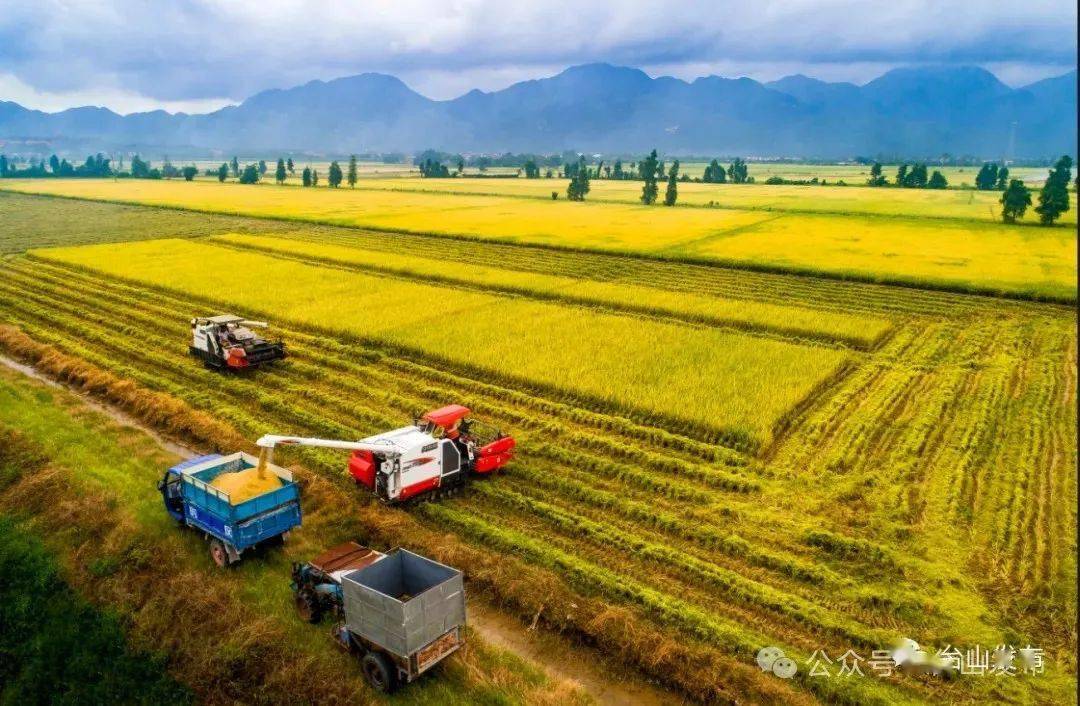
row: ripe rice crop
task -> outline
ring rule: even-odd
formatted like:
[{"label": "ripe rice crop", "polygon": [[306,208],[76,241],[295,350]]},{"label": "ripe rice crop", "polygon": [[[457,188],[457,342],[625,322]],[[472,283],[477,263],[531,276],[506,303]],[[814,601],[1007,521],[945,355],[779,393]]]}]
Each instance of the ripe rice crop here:
[{"label": "ripe rice crop", "polygon": [[333,270],[190,241],[169,240],[36,251],[40,258],[85,267],[122,278],[213,299],[243,311],[378,340],[539,387],[564,390],[625,410],[646,410],[699,427],[716,429],[744,444],[765,442],[778,419],[821,381],[835,373],[846,356],[840,351],[748,336],[724,330],[690,327],[448,287]]},{"label": "ripe rice crop", "polygon": [[[249,439],[269,430],[357,438],[447,399],[460,400],[519,436],[522,454],[507,473],[475,487],[458,501],[420,507],[413,515],[438,538],[453,534],[475,551],[530,560],[530,580],[486,581],[490,564],[463,549],[448,557],[490,592],[526,602],[520,612],[583,635],[685,692],[712,700],[735,692],[756,701],[862,703],[988,700],[1003,682],[970,680],[922,685],[907,680],[799,681],[780,684],[768,674],[739,672],[760,644],[777,644],[802,661],[816,646],[861,651],[900,632],[928,644],[951,638],[998,640],[1004,625],[1023,637],[1039,635],[1056,665],[1044,678],[1009,681],[1007,699],[1022,703],[1050,702],[1069,692],[1069,623],[1044,631],[1028,597],[1050,589],[1070,606],[1068,540],[1076,526],[1064,500],[1075,487],[1075,460],[1066,435],[1076,388],[1063,373],[1075,348],[1074,319],[1056,307],[977,301],[978,310],[949,308],[955,298],[934,294],[938,312],[907,321],[881,348],[857,358],[857,368],[793,422],[766,459],[707,455],[714,446],[459,374],[387,352],[376,356],[355,344],[280,325],[293,356],[270,372],[235,378],[212,374],[186,358],[182,345],[147,347],[145,339],[183,341],[190,312],[204,305],[198,300],[44,262],[15,259],[6,264],[0,283],[0,312],[33,336],[123,375],[127,380],[180,397],[243,429]],[[979,583],[994,570],[968,561],[985,557],[1010,561],[1029,584],[1014,594],[983,593]],[[1033,390],[1054,390],[1039,381],[1062,381],[1057,393],[1022,395],[1012,407],[994,403],[997,382],[1030,375]],[[332,452],[302,453],[303,463],[330,477],[342,477],[343,458]],[[1045,425],[1044,446],[1025,442],[1024,427],[1031,418]],[[963,513],[941,514],[960,497],[984,497],[954,506],[974,508],[976,523],[967,525]],[[1047,537],[1031,561],[1020,548],[1037,536]],[[1041,458],[1052,459],[1046,471],[1020,483]],[[971,454],[969,465],[956,467],[954,454]],[[964,491],[965,467],[979,480]],[[1022,492],[1040,500],[1027,504],[1011,500]],[[1013,469],[999,480],[989,475],[1007,464]],[[618,612],[601,620],[598,603]],[[1016,615],[1008,605],[1030,606]]]},{"label": "ripe rice crop", "polygon": [[[350,189],[306,189],[199,182],[74,180],[8,181],[1,188],[39,193],[412,232],[538,244],[550,247],[632,253],[677,260],[727,263],[739,266],[950,289],[1072,301],[1076,298],[1076,231],[1067,227],[1007,226],[988,220],[916,218],[885,215],[893,207],[885,206],[882,215],[828,215],[778,210],[766,203],[749,210],[647,207],[625,203],[583,203],[507,197]],[[823,198],[849,199],[849,191],[873,203],[881,189],[836,189]],[[752,186],[751,197],[768,199],[769,187]],[[946,192],[948,200],[962,192]]]},{"label": "ripe rice crop", "polygon": [[212,237],[210,242],[289,256],[305,262],[345,265],[362,272],[379,272],[396,275],[416,281],[440,282],[488,291],[499,291],[547,300],[639,313],[702,323],[776,333],[780,335],[846,343],[861,347],[869,347],[890,329],[889,321],[862,315],[852,315],[743,299],[729,299],[627,284],[592,281],[567,276],[517,272],[503,268],[464,262],[376,251],[325,242],[326,238],[299,231],[283,237],[243,236],[234,234]]},{"label": "ripe rice crop", "polygon": [[[926,218],[998,222],[1000,218],[1000,191],[910,189],[853,187],[746,184],[705,184],[692,182],[678,184],[679,205],[705,206],[710,204],[727,209],[847,215],[873,215],[921,219]],[[550,199],[550,192],[566,185],[563,179],[509,179],[489,180],[460,178],[438,179],[396,178],[364,180],[358,188],[366,190],[388,190],[412,192],[510,196]],[[589,201],[638,203],[642,186],[640,181],[594,180],[590,182]],[[1072,193],[1073,209],[1063,214],[1062,223],[1076,223],[1076,200]]]},{"label": "ripe rice crop", "polygon": [[[411,546],[465,570],[471,591],[492,596],[526,622],[576,636],[682,694],[703,702],[892,704],[897,703],[1060,703],[1075,694],[1076,614],[1076,314],[1069,307],[587,253],[335,228],[315,228],[276,240],[229,236],[222,239],[65,249],[0,260],[0,349],[182,436],[236,448],[269,431],[352,439],[397,426],[415,412],[455,400],[519,439],[518,456],[503,474],[479,481],[453,500],[396,510],[365,503],[345,474],[343,453],[310,449],[282,455],[306,469],[305,502],[318,501],[330,480],[338,482],[332,504],[345,511],[299,530],[298,541],[344,530]],[[575,315],[731,335],[751,346],[780,342],[808,355],[838,354],[845,374],[828,378],[783,412],[770,441],[731,449],[666,414],[619,409],[565,389],[547,389],[412,349],[394,339],[393,316],[454,330],[475,347],[497,323],[504,301],[544,324],[546,306]],[[823,341],[794,346],[753,318],[747,333],[661,321],[657,313],[617,311],[616,288],[596,290],[597,308],[546,296],[560,277],[688,295],[753,302],[823,314],[833,312],[892,323],[893,330],[867,350],[843,351]],[[809,679],[804,659],[819,647],[835,658],[848,648],[864,655],[900,635],[930,646],[1031,642],[1047,650],[1045,675],[954,679]],[[265,307],[291,356],[268,370],[230,377],[207,371],[185,353],[189,318],[242,296],[278,302],[275,286],[297,302],[293,314]],[[777,645],[799,660],[800,676],[784,681],[757,669],[753,653],[764,644]],[[434,268],[446,282],[419,284],[433,254],[462,268]],[[378,336],[358,338],[339,325],[345,316],[378,329]],[[263,606],[288,601],[283,584],[260,599]],[[319,311],[321,328],[299,322],[304,307]],[[130,483],[134,493],[159,503],[149,483]],[[133,281],[165,279],[176,268],[174,289]],[[471,319],[477,295],[497,300]],[[438,291],[450,315],[431,308],[431,291]],[[251,250],[255,245],[281,248],[271,256]],[[505,293],[520,273],[521,293]],[[407,319],[426,305],[428,318]]]}]

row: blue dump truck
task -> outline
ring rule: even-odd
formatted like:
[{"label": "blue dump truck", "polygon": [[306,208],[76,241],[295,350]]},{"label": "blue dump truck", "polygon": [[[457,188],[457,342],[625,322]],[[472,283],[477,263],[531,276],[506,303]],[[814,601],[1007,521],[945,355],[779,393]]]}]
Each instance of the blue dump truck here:
[{"label": "blue dump truck", "polygon": [[166,509],[178,522],[203,532],[210,545],[211,556],[218,566],[224,567],[237,562],[244,551],[274,538],[282,538],[291,529],[300,525],[302,517],[299,499],[299,489],[288,470],[269,463],[265,464],[265,473],[274,476],[278,482],[270,481],[271,489],[234,504],[229,493],[211,485],[219,475],[258,467],[259,458],[239,451],[229,455],[213,454],[194,458],[169,468],[158,485]]},{"label": "blue dump truck", "polygon": [[399,548],[384,554],[353,543],[347,543],[334,548],[305,564],[294,564],[292,585],[299,613],[305,621],[316,623],[326,614],[340,621],[333,629],[333,636],[340,646],[360,659],[364,676],[375,689],[386,693],[412,681],[461,648],[464,644],[465,602],[463,579],[461,571]]}]

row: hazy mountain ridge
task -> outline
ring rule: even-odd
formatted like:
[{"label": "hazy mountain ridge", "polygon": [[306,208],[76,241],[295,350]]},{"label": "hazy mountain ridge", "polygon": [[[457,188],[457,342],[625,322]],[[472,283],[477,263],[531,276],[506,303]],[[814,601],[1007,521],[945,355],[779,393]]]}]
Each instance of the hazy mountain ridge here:
[{"label": "hazy mountain ridge", "polygon": [[599,64],[571,67],[554,77],[520,82],[497,92],[472,91],[447,102],[427,99],[393,76],[370,73],[260,92],[241,103],[202,116],[155,111],[122,116],[104,108],[82,107],[51,114],[0,101],[0,140],[44,141],[86,149],[150,149],[344,153],[364,151],[411,151],[429,147],[459,151],[558,151],[564,149],[634,153],[656,147],[668,153],[804,157],[842,157],[880,154],[928,157],[944,154],[1001,157],[1033,158],[1076,152],[1076,71],[1012,90],[983,68],[971,67],[897,68],[862,86],[826,82],[798,75],[763,84],[748,78],[703,77],[690,82],[668,77],[651,78],[638,69]]}]

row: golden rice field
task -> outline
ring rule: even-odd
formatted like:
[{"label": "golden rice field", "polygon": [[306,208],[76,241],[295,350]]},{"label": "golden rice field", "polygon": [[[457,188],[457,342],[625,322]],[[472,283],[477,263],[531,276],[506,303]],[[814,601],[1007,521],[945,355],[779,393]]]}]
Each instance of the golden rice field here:
[{"label": "golden rice field", "polygon": [[[921,218],[943,218],[997,222],[1000,218],[1000,191],[908,189],[748,184],[723,184],[679,183],[679,205],[706,206],[710,204],[723,209]],[[550,199],[551,190],[560,190],[560,198],[564,198],[565,179],[481,179],[371,178],[359,184],[359,189],[399,190],[420,192],[529,197]],[[607,201],[637,204],[641,193],[641,181],[600,180],[590,181],[589,201]],[[1075,196],[1073,196],[1074,208],[1063,216],[1062,223],[1076,223]]]},{"label": "golden rice field", "polygon": [[818,383],[835,373],[846,357],[843,351],[745,335],[720,328],[688,326],[587,310],[556,303],[423,283],[423,276],[400,279],[351,272],[329,272],[322,267],[185,240],[148,241],[31,251],[36,257],[147,285],[211,299],[237,309],[390,344],[452,362],[460,368],[474,367],[539,388],[550,388],[594,399],[618,409],[642,409],[754,444],[768,440],[773,425]]},{"label": "golden rice field", "polygon": [[[336,515],[296,531],[305,547],[345,525],[375,545],[400,541],[464,569],[472,593],[484,593],[522,621],[594,646],[604,658],[652,678],[675,697],[702,703],[832,704],[1061,703],[1075,699],[1077,634],[1076,457],[1077,317],[1070,306],[636,257],[614,250],[586,253],[490,239],[475,240],[229,217],[228,228],[195,234],[184,212],[21,196],[0,199],[52,246],[70,215],[84,209],[84,230],[99,225],[99,244],[33,249],[0,260],[0,350],[185,437],[231,445],[270,431],[355,439],[399,424],[417,410],[457,401],[516,436],[520,453],[506,473],[475,484],[460,498],[396,510],[371,505],[348,483],[340,453],[312,448],[283,459],[337,488]],[[819,649],[835,659],[849,649],[865,658],[901,636],[937,648],[1031,644],[1046,651],[1044,673],[943,679],[902,675],[822,678],[810,674],[809,659]],[[185,353],[191,315],[235,307],[248,315],[266,314],[289,347],[289,359],[248,376],[223,376],[199,366]],[[113,223],[140,214],[175,214],[137,242],[107,242]],[[753,656],[764,645],[780,646],[800,667],[791,681],[758,669]],[[173,194],[288,194],[302,190],[166,184]],[[270,569],[243,564],[233,582],[258,581]],[[331,192],[362,210],[364,200]],[[303,645],[291,631],[280,643]],[[600,210],[620,205],[566,204]],[[170,406],[146,404],[151,393]],[[179,422],[198,412],[202,423]]]},{"label": "golden rice field", "polygon": [[[629,252],[670,259],[709,262],[959,290],[995,292],[1027,297],[1074,300],[1076,296],[1076,229],[1064,227],[1006,226],[988,221],[916,219],[870,215],[828,215],[753,210],[644,207],[627,203],[584,203],[503,197],[344,189],[314,189],[171,181],[47,180],[9,181],[1,186],[9,190],[335,224],[602,251]],[[772,187],[748,187],[766,194]],[[866,190],[874,199],[879,190]]]}]

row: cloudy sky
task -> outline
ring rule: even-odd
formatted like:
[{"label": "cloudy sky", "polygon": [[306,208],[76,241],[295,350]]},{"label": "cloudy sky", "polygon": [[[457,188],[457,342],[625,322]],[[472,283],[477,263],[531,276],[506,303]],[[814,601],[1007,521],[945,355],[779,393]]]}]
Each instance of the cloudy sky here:
[{"label": "cloudy sky", "polygon": [[686,79],[711,74],[771,80],[792,73],[862,83],[895,66],[918,64],[977,64],[993,70],[1007,84],[1018,85],[1073,69],[1077,63],[1077,7],[1074,0],[764,0],[748,1],[572,0],[354,0],[347,2],[284,0],[179,0],[151,2],[132,0],[0,0],[0,99],[50,111],[78,105],[103,105],[123,113],[157,108],[201,112],[237,102],[261,90],[370,71],[392,73],[423,94],[439,99],[454,97],[472,88],[494,90],[523,79],[552,75],[570,65],[598,61],[641,67],[652,75],[670,75]]}]

